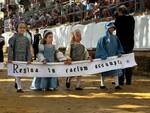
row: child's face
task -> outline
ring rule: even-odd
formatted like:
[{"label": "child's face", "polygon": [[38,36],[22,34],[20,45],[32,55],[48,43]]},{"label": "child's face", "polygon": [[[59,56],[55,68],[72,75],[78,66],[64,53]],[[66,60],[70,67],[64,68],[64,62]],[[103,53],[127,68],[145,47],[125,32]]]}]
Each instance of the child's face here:
[{"label": "child's face", "polygon": [[81,33],[79,32],[77,32],[73,35],[75,35],[75,40],[76,42],[80,42],[81,40]]},{"label": "child's face", "polygon": [[53,40],[53,34],[49,34],[46,39],[45,39],[47,44],[52,44]]},{"label": "child's face", "polygon": [[22,23],[18,25],[18,33],[23,34],[25,31],[26,33],[26,25],[23,23]]},{"label": "child's face", "polygon": [[115,31],[114,27],[112,27],[108,29],[110,33],[113,33]]}]

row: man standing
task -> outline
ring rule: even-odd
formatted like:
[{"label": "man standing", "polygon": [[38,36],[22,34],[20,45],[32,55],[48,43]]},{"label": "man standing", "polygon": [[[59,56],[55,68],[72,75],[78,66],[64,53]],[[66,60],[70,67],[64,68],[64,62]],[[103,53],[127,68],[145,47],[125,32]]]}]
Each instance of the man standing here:
[{"label": "man standing", "polygon": [[[125,53],[126,54],[131,53],[133,52],[134,44],[134,35],[135,21],[133,17],[134,16],[129,15],[127,10],[126,6],[123,5],[119,7],[118,10],[118,16],[116,18],[115,22],[116,30],[116,34],[118,37],[123,47],[123,49]],[[124,72],[123,77],[122,75],[119,79],[119,83],[120,85],[124,85],[124,76],[126,80],[126,84],[129,85],[131,85],[132,81],[132,68],[126,68],[125,70],[124,68]]]},{"label": "man standing", "polygon": [[5,43],[4,39],[5,38],[1,35],[3,30],[2,29],[1,27],[0,30],[0,62],[3,62],[4,61],[3,52],[3,47]]},{"label": "man standing", "polygon": [[39,43],[42,38],[40,32],[39,34],[39,29],[36,29],[36,34],[34,36],[33,48],[34,50],[34,60],[36,60],[36,56],[38,52],[38,47]]}]

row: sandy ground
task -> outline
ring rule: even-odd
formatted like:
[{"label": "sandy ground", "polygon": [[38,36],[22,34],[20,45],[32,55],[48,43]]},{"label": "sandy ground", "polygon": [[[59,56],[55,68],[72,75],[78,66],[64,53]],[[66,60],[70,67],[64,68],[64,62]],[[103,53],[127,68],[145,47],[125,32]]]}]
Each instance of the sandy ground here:
[{"label": "sandy ground", "polygon": [[10,77],[8,77],[6,72],[5,70],[1,72],[0,73],[0,113],[150,113],[150,77],[142,76],[135,76],[134,79],[134,84],[130,86],[125,85],[121,91],[116,91],[115,92],[114,87],[111,83],[112,79],[110,77],[107,82],[108,89],[106,90],[102,90],[98,88],[99,86],[99,78],[100,77],[96,76],[87,77],[83,78],[82,86],[83,84],[84,90],[82,91],[75,91],[74,89],[75,81],[73,81],[72,87],[72,91],[68,91],[65,89],[64,78],[60,78],[60,85],[57,91],[51,92],[53,91],[39,92],[31,91],[29,88],[31,83],[31,79],[27,78],[26,79],[22,79],[25,92],[20,94],[21,93],[16,93],[16,91],[14,87],[14,78]]}]

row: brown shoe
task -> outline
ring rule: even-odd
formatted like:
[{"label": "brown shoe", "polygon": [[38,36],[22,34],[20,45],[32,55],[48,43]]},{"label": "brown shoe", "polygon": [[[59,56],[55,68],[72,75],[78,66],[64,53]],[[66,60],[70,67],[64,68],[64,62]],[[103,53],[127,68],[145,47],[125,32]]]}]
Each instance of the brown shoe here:
[{"label": "brown shoe", "polygon": [[16,82],[14,86],[17,90],[18,87]]},{"label": "brown shoe", "polygon": [[70,88],[70,83],[71,85],[70,80],[71,80],[68,76],[66,79],[66,88]]},{"label": "brown shoe", "polygon": [[17,93],[23,93],[25,92],[21,89],[17,89]]},{"label": "brown shoe", "polygon": [[123,89],[119,86],[116,86],[115,88],[116,90],[120,90]]},{"label": "brown shoe", "polygon": [[84,89],[80,87],[76,87],[75,90],[82,90]]},{"label": "brown shoe", "polygon": [[100,89],[107,89],[106,86],[100,86]]}]

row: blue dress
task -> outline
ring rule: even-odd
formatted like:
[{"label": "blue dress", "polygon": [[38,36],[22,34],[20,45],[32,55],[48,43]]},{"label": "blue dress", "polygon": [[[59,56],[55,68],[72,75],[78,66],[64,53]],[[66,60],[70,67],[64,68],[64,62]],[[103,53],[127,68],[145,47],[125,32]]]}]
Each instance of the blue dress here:
[{"label": "blue dress", "polygon": [[[58,79],[54,77],[42,77],[44,78],[40,77],[35,77],[32,82],[32,88],[35,89],[43,89],[47,90],[52,88],[55,89],[57,88],[58,84]],[[54,45],[49,46],[45,44],[44,46],[44,50],[42,52],[39,47],[39,54],[42,54],[48,63],[49,62],[54,62],[55,60],[55,54],[56,50]]]},{"label": "blue dress", "polygon": [[[96,51],[96,58],[101,58],[103,60],[107,59],[107,57],[115,56],[119,56],[123,53],[123,49],[121,44],[119,40],[116,35],[110,34],[109,31],[106,31],[106,35],[104,37],[100,38],[97,44]],[[106,71],[108,72],[103,72],[102,75],[110,75],[117,76],[115,75],[120,76],[122,75],[122,70],[120,69],[116,69],[118,70]]]},{"label": "blue dress", "polygon": [[15,35],[9,39],[9,43],[8,56],[8,60],[15,61],[31,61],[32,58],[30,50],[30,44],[29,40],[25,36],[17,34],[13,34]]}]

